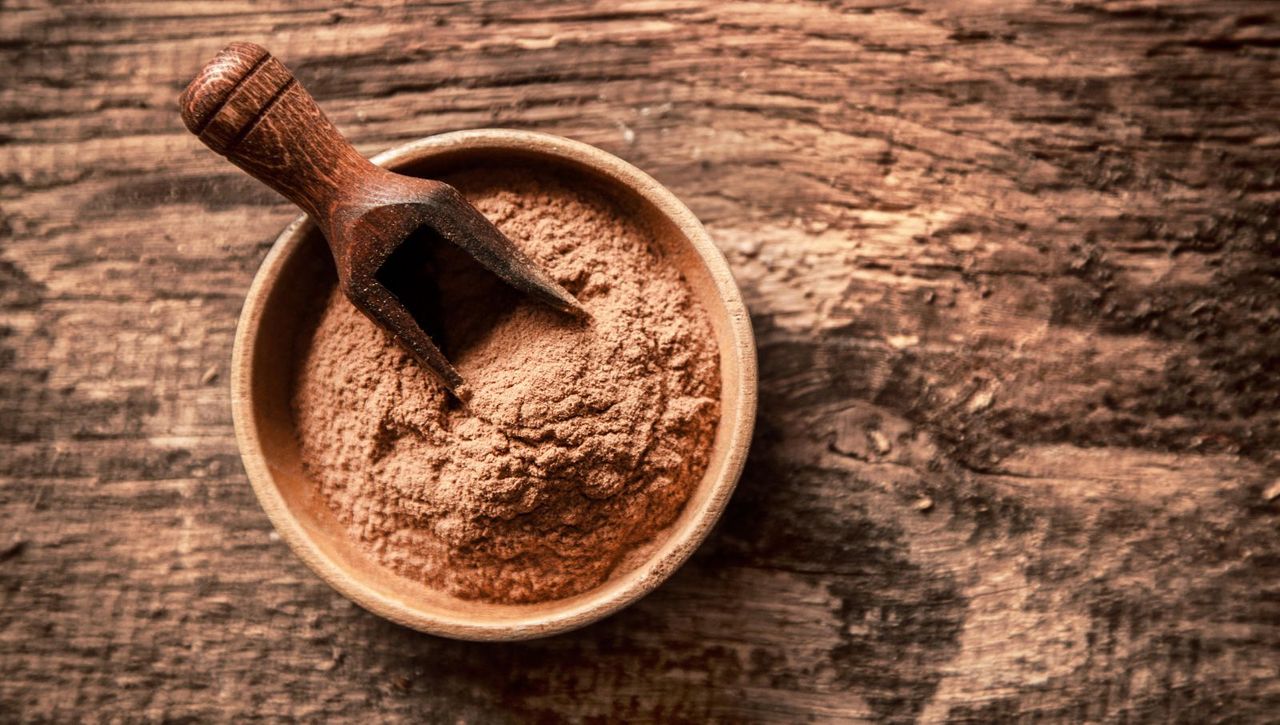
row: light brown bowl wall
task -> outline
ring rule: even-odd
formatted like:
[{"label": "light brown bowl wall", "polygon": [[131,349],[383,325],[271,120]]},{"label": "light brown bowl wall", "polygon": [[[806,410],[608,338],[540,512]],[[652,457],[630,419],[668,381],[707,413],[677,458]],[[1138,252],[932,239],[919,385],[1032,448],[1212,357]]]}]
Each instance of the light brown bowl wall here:
[{"label": "light brown bowl wall", "polygon": [[348,538],[302,470],[289,398],[299,333],[315,300],[330,291],[337,280],[324,239],[305,217],[294,222],[280,236],[252,284],[238,327],[232,365],[233,414],[242,457],[258,498],[280,535],[313,570],[346,596],[375,613],[418,630],[458,638],[484,640],[532,638],[579,627],[622,608],[652,590],[675,570],[705,537],[723,509],[739,477],[749,445],[756,406],[756,367],[754,343],[746,310],[725,261],[692,213],[654,180],[618,158],[584,144],[542,134],[504,130],[478,130],[436,136],[393,149],[373,159],[389,168],[428,177],[478,165],[534,164],[561,168],[608,189],[650,224],[665,252],[674,259],[709,315],[719,348],[722,383],[721,418],[708,470],[677,521],[655,543],[651,557],[633,570],[616,574],[598,588],[571,598],[529,605],[498,605],[460,600],[397,576],[363,555]]}]

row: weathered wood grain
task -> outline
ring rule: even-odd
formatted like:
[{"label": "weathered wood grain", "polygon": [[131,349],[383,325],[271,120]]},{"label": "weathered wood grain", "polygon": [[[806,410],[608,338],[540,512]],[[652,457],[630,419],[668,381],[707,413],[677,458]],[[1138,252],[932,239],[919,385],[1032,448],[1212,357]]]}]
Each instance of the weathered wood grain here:
[{"label": "weathered wood grain", "polygon": [[[1280,14],[1269,2],[943,2],[715,3],[694,1],[605,3],[4,3],[0,28],[0,518],[0,720],[309,718],[504,721],[1266,721],[1280,709]],[[291,207],[207,152],[181,128],[174,99],[200,64],[230,39],[260,41],[284,59],[364,154],[437,131],[489,125],[535,128],[598,144],[655,174],[700,214],[738,274],[759,334],[763,405],[750,469],[719,530],[686,568],[637,607],[581,632],[533,643],[483,647],[419,636],[355,609],[308,572],[273,536],[243,477],[231,432],[224,370],[242,294]]]}]

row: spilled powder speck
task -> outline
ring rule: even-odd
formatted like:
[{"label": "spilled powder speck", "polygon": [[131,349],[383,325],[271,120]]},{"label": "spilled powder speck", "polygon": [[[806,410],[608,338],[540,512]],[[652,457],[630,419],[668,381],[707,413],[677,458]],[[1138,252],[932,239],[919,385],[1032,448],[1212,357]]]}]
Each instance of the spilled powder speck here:
[{"label": "spilled powder speck", "polygon": [[705,471],[719,416],[718,352],[705,312],[646,227],[608,196],[595,192],[587,179],[556,176],[552,171],[477,169],[448,180],[574,295],[591,315],[584,324],[516,296],[450,246],[418,240],[422,255],[393,260],[417,275],[408,293],[391,286],[411,307],[421,302],[442,325],[432,332],[466,381],[472,397],[464,408],[397,346],[335,291],[325,302],[298,366],[292,403],[305,467],[341,523],[367,553],[399,574],[460,597],[500,602],[534,602],[570,596],[601,584],[624,557],[674,521]]}]

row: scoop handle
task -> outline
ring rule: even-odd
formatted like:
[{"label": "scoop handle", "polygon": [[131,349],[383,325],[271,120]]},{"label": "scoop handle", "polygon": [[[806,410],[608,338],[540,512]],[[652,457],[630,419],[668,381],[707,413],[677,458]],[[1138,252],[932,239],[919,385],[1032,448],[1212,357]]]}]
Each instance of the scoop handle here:
[{"label": "scoop handle", "polygon": [[240,41],[227,46],[200,71],[178,99],[184,125],[207,146],[285,196],[323,223],[347,190],[376,168],[359,154],[328,119],[291,71],[260,45]]}]

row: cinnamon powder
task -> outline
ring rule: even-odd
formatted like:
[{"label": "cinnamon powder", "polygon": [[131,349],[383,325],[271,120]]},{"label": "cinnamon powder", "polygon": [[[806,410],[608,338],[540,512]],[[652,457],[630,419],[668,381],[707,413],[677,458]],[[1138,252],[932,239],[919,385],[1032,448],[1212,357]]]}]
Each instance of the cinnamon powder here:
[{"label": "cinnamon powder", "polygon": [[418,244],[428,257],[395,261],[414,291],[428,289],[437,306],[421,318],[466,380],[472,398],[463,407],[336,291],[326,301],[298,366],[293,401],[304,466],[349,534],[367,553],[399,574],[460,597],[510,603],[543,601],[577,594],[602,583],[625,557],[674,521],[705,470],[719,415],[718,353],[705,312],[648,230],[612,198],[592,190],[587,180],[561,177],[549,171],[478,169],[448,179],[518,245],[576,296],[592,317],[582,324],[517,296],[447,244]]}]

